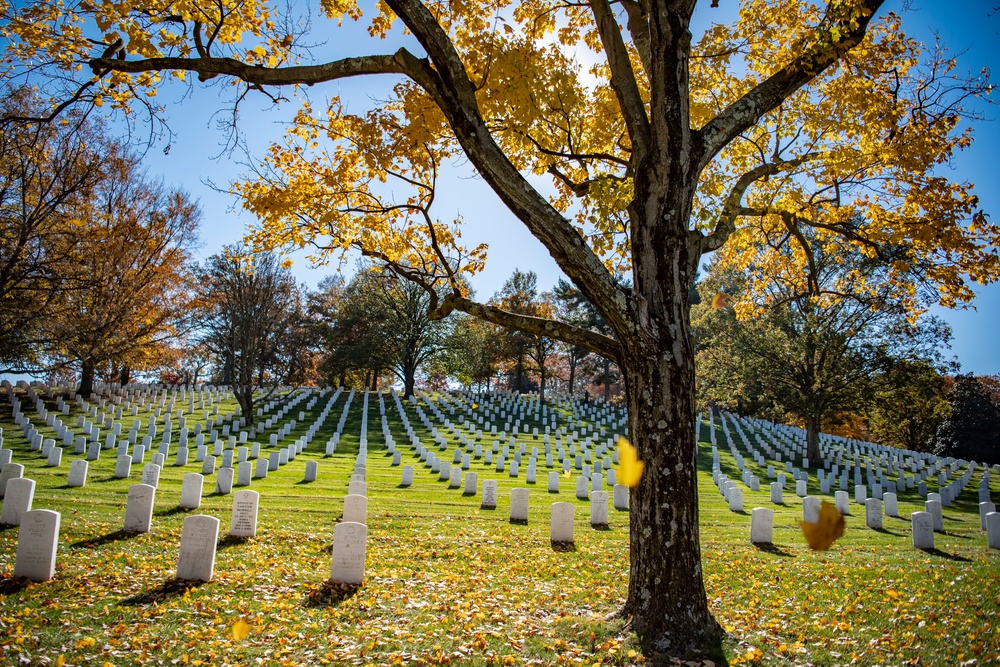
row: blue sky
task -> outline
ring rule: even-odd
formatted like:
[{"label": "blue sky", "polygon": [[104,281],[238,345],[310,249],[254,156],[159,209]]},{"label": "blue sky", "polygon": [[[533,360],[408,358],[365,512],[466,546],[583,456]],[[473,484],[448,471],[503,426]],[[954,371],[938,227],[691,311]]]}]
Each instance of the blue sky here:
[{"label": "blue sky", "polygon": [[[154,147],[147,156],[148,170],[199,198],[204,213],[200,256],[204,257],[241,238],[252,217],[238,210],[234,198],[203,185],[206,178],[225,186],[243,170],[233,159],[214,160],[225,137],[215,127],[212,115],[220,109],[220,93],[224,88],[217,79],[214,88],[196,87],[184,100],[165,94],[160,100],[167,104],[171,127],[176,135],[168,154],[163,154],[162,145]],[[484,299],[496,292],[515,267],[534,270],[546,290],[562,275],[543,247],[507,211],[488,187],[472,175],[469,167],[458,163],[446,169],[434,208],[442,219],[460,214],[466,219],[465,241],[490,245],[487,269],[472,280],[479,297]],[[904,30],[929,44],[937,34],[951,51],[960,54],[960,69],[975,72],[986,66],[999,73],[1000,13],[992,14],[991,1],[967,0],[946,3],[939,0],[912,0],[905,9],[890,1],[884,10],[902,14]],[[962,311],[936,310],[952,327],[954,335],[952,351],[962,365],[963,373],[1000,374],[1000,346],[993,338],[1000,326],[1000,286],[993,285],[980,289],[974,308]],[[973,182],[983,207],[996,222],[1000,213],[1000,177],[997,166],[1000,149],[1000,130],[995,109],[984,109],[990,120],[976,123],[974,144],[957,158],[950,177]],[[282,135],[282,122],[298,105],[296,100],[275,109],[261,96],[251,97],[241,109],[241,125],[253,155],[262,155],[268,143]],[[315,104],[337,94],[357,109],[364,109],[393,83],[389,76],[338,82],[310,90]],[[396,46],[390,42],[334,40],[320,48],[325,57],[391,52]],[[311,268],[303,255],[298,254],[293,269],[298,280],[312,286],[335,267]],[[738,4],[733,0],[722,0],[720,9],[699,8],[695,26],[726,19]]]}]

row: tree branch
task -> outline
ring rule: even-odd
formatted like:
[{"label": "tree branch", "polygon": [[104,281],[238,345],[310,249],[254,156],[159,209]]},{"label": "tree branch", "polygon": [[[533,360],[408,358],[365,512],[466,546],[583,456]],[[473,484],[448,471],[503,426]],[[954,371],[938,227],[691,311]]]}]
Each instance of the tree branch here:
[{"label": "tree branch", "polygon": [[552,319],[518,314],[493,306],[476,302],[455,293],[451,293],[445,296],[441,303],[429,314],[432,319],[440,319],[457,310],[497,325],[559,340],[565,343],[578,346],[620,363],[622,348],[617,340],[590,330],[574,326]]},{"label": "tree branch", "polygon": [[630,326],[626,312],[626,295],[618,286],[605,266],[576,230],[524,177],[511,162],[496,143],[479,110],[474,87],[452,42],[425,5],[417,0],[387,0],[387,4],[397,14],[425,48],[434,67],[425,64],[419,78],[413,77],[436,101],[471,163],[509,209],[547,249],[560,268],[582,291],[617,330],[627,330]]},{"label": "tree branch", "polygon": [[817,40],[810,46],[797,49],[801,54],[726,108],[719,115],[695,132],[697,149],[694,159],[699,172],[726,146],[743,131],[757,123],[760,118],[778,106],[793,93],[824,71],[863,39],[870,20],[885,0],[863,0],[853,13],[834,17],[832,13],[846,9],[835,1],[828,4],[826,21],[833,23],[825,31],[822,24],[815,29],[814,36],[840,37],[839,39]]},{"label": "tree branch", "polygon": [[375,74],[411,74],[403,56],[405,49],[401,49],[394,54],[352,57],[317,65],[290,66],[278,68],[260,67],[230,58],[200,57],[195,58],[165,57],[126,61],[110,58],[95,58],[88,63],[96,71],[117,71],[129,73],[138,73],[168,70],[180,70],[194,72],[203,77],[222,75],[233,76],[251,84],[276,86],[300,84],[311,85],[348,77]]},{"label": "tree branch", "polygon": [[618,24],[607,0],[591,0],[590,5],[593,12],[602,44],[607,55],[608,64],[611,72],[610,84],[618,100],[631,142],[639,163],[648,152],[651,141],[651,133],[650,122],[638,86],[628,52],[623,41]]},{"label": "tree branch", "polygon": [[789,170],[821,155],[821,153],[813,152],[801,156],[792,160],[764,163],[745,173],[738,179],[729,192],[712,233],[707,236],[696,230],[692,230],[689,237],[696,255],[714,251],[722,247],[735,230],[735,220],[747,211],[741,204],[744,193],[753,183],[765,177]]}]

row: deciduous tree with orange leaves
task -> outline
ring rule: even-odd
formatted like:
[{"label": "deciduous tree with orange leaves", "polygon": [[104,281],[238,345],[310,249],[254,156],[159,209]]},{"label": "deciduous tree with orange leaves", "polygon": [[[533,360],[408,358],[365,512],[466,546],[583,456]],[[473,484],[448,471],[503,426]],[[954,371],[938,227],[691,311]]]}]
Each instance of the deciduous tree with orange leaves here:
[{"label": "deciduous tree with orange leaves", "polygon": [[[624,377],[630,437],[646,470],[631,492],[629,592],[622,611],[652,650],[677,651],[714,644],[723,633],[708,609],[700,557],[694,426],[694,355],[689,324],[689,296],[700,259],[710,251],[768,253],[766,243],[798,245],[800,265],[808,271],[808,239],[843,238],[874,255],[893,247],[892,276],[905,300],[909,285],[927,280],[946,306],[972,299],[972,285],[998,278],[997,230],[980,211],[970,184],[955,182],[935,171],[972,139],[962,121],[970,97],[986,93],[987,81],[954,79],[953,61],[905,36],[900,17],[877,0],[746,0],[734,21],[691,35],[695,0],[549,0],[452,2],[320,0],[321,17],[311,23],[265,3],[231,0],[158,2],[101,0],[44,0],[4,10],[7,58],[49,78],[54,112],[66,103],[87,102],[131,110],[148,102],[164,77],[227,78],[238,99],[253,88],[278,98],[278,90],[375,75],[395,77],[393,94],[366,113],[353,113],[338,98],[323,107],[304,102],[288,135],[273,145],[259,172],[235,188],[262,222],[255,238],[263,247],[312,246],[322,255],[355,249],[427,288],[441,317],[454,310],[592,350],[618,362]],[[524,224],[607,321],[612,337],[546,318],[521,315],[467,297],[461,277],[482,269],[487,248],[462,242],[462,219],[439,219],[432,209],[441,164],[459,157],[472,166],[510,212],[511,224]],[[316,62],[302,45],[320,42],[360,45],[346,57]],[[346,39],[356,28],[367,29],[371,43]],[[630,271],[633,287],[624,289],[613,275]],[[552,181],[547,194],[536,186],[544,177]]]}]

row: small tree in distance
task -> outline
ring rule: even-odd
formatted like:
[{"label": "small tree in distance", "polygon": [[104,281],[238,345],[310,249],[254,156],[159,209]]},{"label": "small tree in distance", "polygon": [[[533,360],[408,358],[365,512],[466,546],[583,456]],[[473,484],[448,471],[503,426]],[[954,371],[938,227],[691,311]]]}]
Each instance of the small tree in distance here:
[{"label": "small tree in distance", "polygon": [[208,258],[197,271],[200,303],[198,322],[202,344],[212,351],[216,359],[218,376],[222,384],[231,385],[248,424],[254,423],[255,389],[266,388],[264,401],[280,387],[294,367],[291,361],[295,351],[282,350],[283,339],[297,312],[297,290],[290,273],[273,253],[251,253],[239,246],[227,246],[222,252]]}]

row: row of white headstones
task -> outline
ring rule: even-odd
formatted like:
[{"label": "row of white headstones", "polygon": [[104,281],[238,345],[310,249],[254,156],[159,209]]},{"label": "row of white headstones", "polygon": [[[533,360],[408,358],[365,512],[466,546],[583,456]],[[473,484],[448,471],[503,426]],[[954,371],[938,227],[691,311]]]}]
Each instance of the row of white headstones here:
[{"label": "row of white headstones", "polygon": [[[934,532],[944,532],[942,506],[949,503],[968,483],[976,464],[970,464],[965,473],[956,481],[946,485],[941,490],[949,495],[945,498],[939,493],[927,493],[924,511],[911,513],[911,531],[914,548],[934,549]],[[897,493],[891,491],[883,493],[881,484],[873,483],[872,489],[873,497],[867,498],[869,486],[859,484],[855,486],[855,502],[866,506],[866,527],[878,530],[883,529],[883,507],[885,516],[899,517]],[[994,503],[990,502],[989,469],[985,467],[979,491],[980,528],[987,532],[987,547],[1000,549],[1000,518]],[[721,471],[715,444],[713,421],[710,414],[708,421],[713,443],[713,479],[732,512],[743,512],[743,493],[741,488]],[[770,543],[773,526],[773,511],[766,508],[755,508],[752,513],[751,526],[751,542],[756,543]],[[802,521],[812,523],[818,522],[821,499],[807,495],[807,480],[796,474],[796,494],[803,499]],[[783,504],[783,492],[785,485],[785,475],[780,473],[777,481],[770,484],[770,501],[776,504]],[[834,492],[836,510],[843,515],[850,514],[849,494],[845,489]],[[759,490],[759,479],[744,468],[742,481],[753,490]],[[941,469],[952,464],[952,460],[933,457],[931,470]],[[728,434],[725,416],[721,414],[723,430],[735,458],[741,458]],[[902,456],[890,447],[882,450],[902,460]],[[741,431],[737,422],[736,431],[749,448],[749,441]]]},{"label": "row of white headstones", "polygon": [[[0,488],[3,505],[0,511],[0,524],[19,526],[14,576],[45,582],[54,576],[60,521],[60,513],[50,510],[32,510],[35,481],[22,477],[23,465],[7,463],[0,474]],[[206,515],[195,515],[185,518],[176,573],[179,579],[211,580],[214,569],[215,550],[219,531],[219,519]],[[160,461],[145,465],[143,483],[129,487],[123,530],[130,532],[147,532],[151,529],[153,509],[161,464],[165,453],[156,454]],[[230,536],[251,537],[256,536],[259,494],[249,489],[234,494]],[[195,509],[200,506],[205,475],[192,473],[184,475],[179,506],[185,509]],[[88,461],[78,460],[71,465],[69,486],[85,486]],[[116,477],[128,477],[132,457],[120,455],[116,469]],[[17,401],[12,401],[14,414],[19,414]],[[232,469],[228,476],[228,487],[232,484]]]}]

